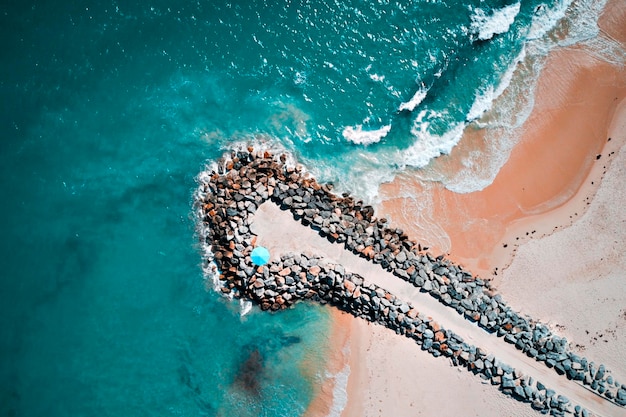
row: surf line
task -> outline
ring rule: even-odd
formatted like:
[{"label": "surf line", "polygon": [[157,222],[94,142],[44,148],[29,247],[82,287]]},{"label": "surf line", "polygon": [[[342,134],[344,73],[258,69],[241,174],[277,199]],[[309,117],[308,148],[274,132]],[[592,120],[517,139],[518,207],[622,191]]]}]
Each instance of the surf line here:
[{"label": "surf line", "polygon": [[[626,387],[615,381],[608,369],[572,352],[566,339],[555,334],[544,324],[513,311],[489,283],[441,256],[434,257],[401,230],[376,217],[373,208],[347,194],[336,195],[331,184],[320,184],[299,165],[289,164],[290,156],[250,147],[225,155],[211,171],[200,175],[194,201],[202,244],[212,246],[204,261],[217,266],[220,292],[233,297],[252,300],[263,310],[280,311],[304,299],[331,305],[362,319],[377,323],[414,340],[422,349],[437,357],[442,356],[486,380],[514,399],[528,403],[535,409],[555,414],[572,413],[576,415],[626,415]],[[282,213],[293,219],[294,227],[303,227],[331,246],[319,246],[316,253],[301,253],[295,241],[290,249],[261,266],[252,261],[251,254],[261,236],[254,233],[259,221],[254,218],[273,206],[279,210],[264,220],[266,225]],[[465,340],[480,342],[475,345]]]}]

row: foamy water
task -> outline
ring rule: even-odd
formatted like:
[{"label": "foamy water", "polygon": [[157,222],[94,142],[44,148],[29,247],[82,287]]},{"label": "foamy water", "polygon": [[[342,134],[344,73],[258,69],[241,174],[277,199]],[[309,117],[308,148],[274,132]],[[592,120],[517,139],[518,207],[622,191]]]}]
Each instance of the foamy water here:
[{"label": "foamy water", "polygon": [[342,133],[344,138],[353,143],[359,145],[368,145],[372,144],[377,143],[388,134],[391,129],[391,125],[387,125],[382,127],[378,129],[370,130],[364,130],[362,125],[358,125],[353,127],[349,126],[345,128]]},{"label": "foamy water", "polygon": [[331,404],[331,408],[327,417],[340,417],[347,404],[348,400],[347,385],[348,387],[348,379],[350,375],[350,368],[349,364],[346,364],[341,371],[334,375],[330,376],[334,379],[333,392],[333,399]]},{"label": "foamy water", "polygon": [[398,106],[398,111],[405,111],[405,110],[410,112],[414,110],[427,96],[428,90],[423,83],[420,87],[409,101],[401,103],[399,107]]},{"label": "foamy water", "polygon": [[472,22],[470,28],[471,32],[476,36],[478,40],[485,41],[490,39],[495,35],[501,34],[507,32],[514,21],[520,10],[521,3],[516,3],[500,9],[493,10],[490,14],[480,8],[476,8],[472,17]]}]

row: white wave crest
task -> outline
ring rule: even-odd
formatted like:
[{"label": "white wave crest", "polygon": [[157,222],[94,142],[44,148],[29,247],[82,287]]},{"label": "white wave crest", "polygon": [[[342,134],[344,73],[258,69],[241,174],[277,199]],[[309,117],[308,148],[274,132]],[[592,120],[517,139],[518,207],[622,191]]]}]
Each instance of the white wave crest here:
[{"label": "white wave crest", "polygon": [[413,96],[408,102],[401,103],[398,109],[399,112],[406,110],[410,112],[414,110],[425,98],[428,92],[428,89],[422,83],[421,87]]},{"label": "white wave crest", "polygon": [[411,130],[416,139],[415,143],[402,153],[405,164],[411,166],[419,168],[424,167],[433,159],[443,154],[449,154],[452,149],[460,140],[464,130],[465,124],[461,122],[454,125],[447,132],[441,136],[435,135],[429,132],[430,123],[429,119],[440,116],[438,114],[424,110],[417,117]]},{"label": "white wave crest", "polygon": [[479,118],[486,112],[490,110],[495,100],[502,95],[510,84],[518,64],[523,61],[526,55],[525,48],[522,48],[522,50],[508,69],[501,77],[497,87],[491,85],[481,92],[477,92],[476,97],[466,117],[466,121],[470,122]]},{"label": "white wave crest", "polygon": [[490,16],[482,9],[478,8],[474,9],[474,14],[472,17],[471,32],[476,35],[478,40],[486,40],[490,39],[495,35],[507,32],[514,21],[520,10],[521,3],[516,3],[494,11]]},{"label": "white wave crest", "polygon": [[240,316],[243,317],[251,311],[252,307],[252,302],[248,300],[241,298],[239,301],[240,312]]},{"label": "white wave crest", "polygon": [[535,11],[527,37],[528,41],[542,38],[544,36],[564,17],[567,9],[571,3],[571,0],[555,2],[554,8],[549,8],[544,5],[539,5]]},{"label": "white wave crest", "polygon": [[597,38],[600,33],[600,29],[598,26],[598,20],[604,9],[607,0],[579,0],[571,3],[565,13],[565,18],[560,21],[556,28],[557,36],[560,39],[558,43],[560,47],[566,47],[585,41]]},{"label": "white wave crest", "polygon": [[379,75],[374,73],[369,75],[371,80],[375,82],[382,82],[385,80],[385,76],[384,75],[382,76]]},{"label": "white wave crest", "polygon": [[378,129],[374,130],[363,130],[363,125],[357,125],[353,127],[349,126],[344,128],[342,134],[344,138],[356,144],[368,145],[379,142],[380,140],[388,134],[391,129],[391,125],[386,125]]}]

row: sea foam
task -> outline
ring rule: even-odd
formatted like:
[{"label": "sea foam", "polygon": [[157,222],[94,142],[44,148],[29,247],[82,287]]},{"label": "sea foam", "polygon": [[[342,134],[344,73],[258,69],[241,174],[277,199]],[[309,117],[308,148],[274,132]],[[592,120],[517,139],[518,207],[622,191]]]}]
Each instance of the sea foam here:
[{"label": "sea foam", "polygon": [[416,139],[415,143],[406,150],[402,151],[402,159],[405,164],[413,167],[422,168],[429,164],[431,160],[443,154],[449,154],[453,147],[458,143],[462,136],[465,124],[461,122],[455,124],[446,132],[441,136],[433,134],[429,130],[432,118],[441,117],[441,115],[423,109],[418,115],[414,122],[411,132]]},{"label": "sea foam", "polygon": [[428,93],[428,89],[422,84],[420,88],[413,96],[408,102],[404,102],[399,105],[398,111],[404,111],[406,110],[410,112],[414,110],[426,97]]},{"label": "sea foam", "polygon": [[522,50],[508,69],[502,76],[497,86],[490,85],[482,91],[476,92],[476,97],[466,117],[466,121],[470,122],[480,118],[483,114],[491,109],[495,100],[502,95],[505,90],[509,87],[518,64],[522,62],[526,55],[525,47]]},{"label": "sea foam", "polygon": [[330,376],[334,377],[333,398],[330,411],[329,412],[328,417],[340,417],[347,403],[348,398],[347,390],[348,380],[350,373],[350,367],[347,363],[340,372]]},{"label": "sea foam", "polygon": [[535,11],[530,28],[527,35],[527,40],[534,40],[542,38],[552,29],[556,26],[556,25],[565,15],[566,11],[572,2],[568,0],[569,1],[563,1],[555,2],[555,6],[552,8],[548,8],[542,5],[538,7]]},{"label": "sea foam", "polygon": [[379,142],[379,141],[389,133],[391,129],[391,125],[386,125],[378,129],[374,130],[363,130],[363,125],[356,125],[355,127],[351,126],[345,127],[342,133],[343,137],[353,143],[358,144],[367,145]]},{"label": "sea foam", "polygon": [[243,298],[239,299],[240,316],[243,317],[249,313],[252,309],[252,302]]},{"label": "sea foam", "polygon": [[470,29],[478,40],[486,40],[490,39],[495,35],[507,32],[514,21],[520,10],[521,3],[516,3],[494,11],[491,15],[479,8],[474,9],[474,13]]}]

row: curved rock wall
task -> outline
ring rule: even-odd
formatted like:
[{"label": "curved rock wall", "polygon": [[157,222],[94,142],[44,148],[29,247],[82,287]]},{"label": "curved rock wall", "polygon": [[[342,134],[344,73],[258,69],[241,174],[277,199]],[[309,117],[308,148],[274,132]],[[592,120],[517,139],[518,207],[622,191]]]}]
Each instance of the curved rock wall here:
[{"label": "curved rock wall", "polygon": [[341,265],[328,264],[322,259],[297,254],[261,267],[252,265],[250,255],[255,243],[248,219],[262,203],[269,199],[292,213],[295,219],[312,228],[330,241],[343,244],[345,248],[418,287],[487,331],[496,333],[518,349],[568,378],[578,381],[604,397],[622,406],[626,405],[626,387],[613,379],[603,365],[597,365],[570,351],[567,340],[552,333],[546,325],[514,312],[486,281],[478,278],[441,256],[435,257],[424,251],[401,230],[390,227],[384,219],[377,219],[372,208],[346,194],[339,196],[333,193],[331,185],[320,185],[298,166],[286,166],[287,155],[277,157],[266,151],[234,151],[218,164],[217,169],[203,176],[196,194],[196,205],[201,239],[213,249],[205,262],[218,265],[221,292],[252,300],[265,310],[280,310],[306,299],[331,304],[358,317],[381,324],[414,339],[425,350],[436,356],[443,355],[450,357],[455,365],[465,366],[519,400],[530,402],[536,408],[556,415],[566,412],[585,415],[586,411],[573,406],[566,397],[559,396],[536,381],[531,380],[437,325],[383,289],[373,285],[363,286],[363,279],[344,270]]}]

